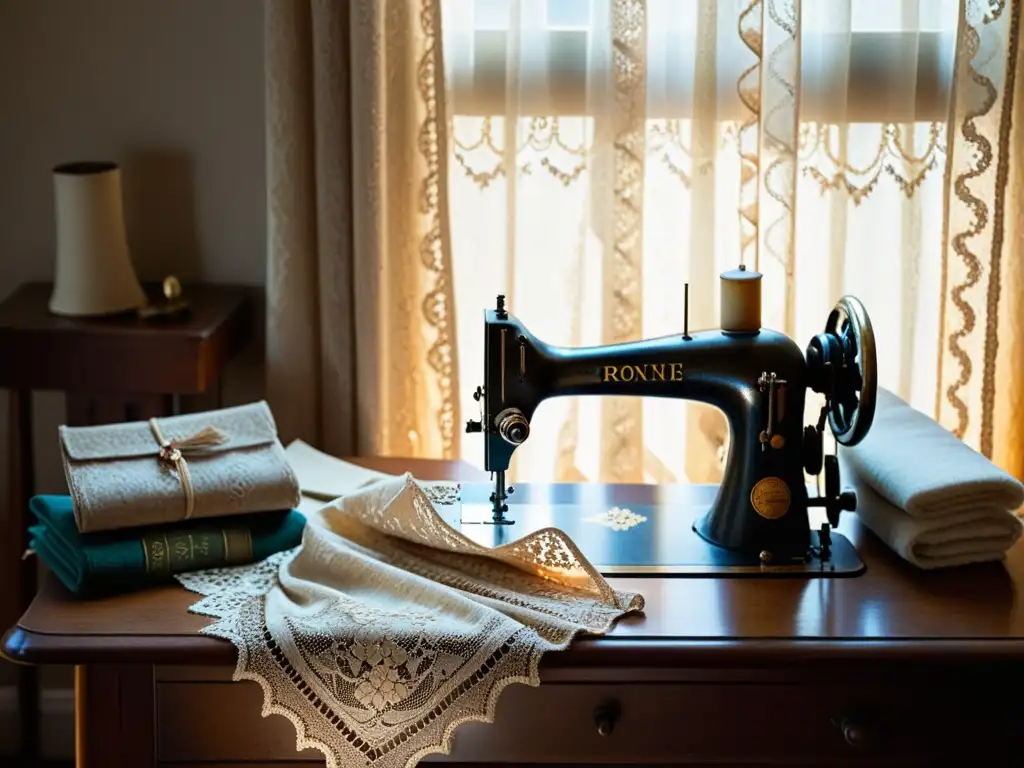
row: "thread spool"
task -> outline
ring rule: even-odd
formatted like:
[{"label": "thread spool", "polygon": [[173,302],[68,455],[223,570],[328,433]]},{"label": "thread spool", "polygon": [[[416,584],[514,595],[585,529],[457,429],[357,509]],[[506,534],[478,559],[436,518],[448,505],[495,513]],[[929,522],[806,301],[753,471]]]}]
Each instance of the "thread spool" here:
[{"label": "thread spool", "polygon": [[747,269],[742,265],[737,269],[720,274],[720,326],[723,331],[734,333],[755,333],[761,329],[761,274]]}]

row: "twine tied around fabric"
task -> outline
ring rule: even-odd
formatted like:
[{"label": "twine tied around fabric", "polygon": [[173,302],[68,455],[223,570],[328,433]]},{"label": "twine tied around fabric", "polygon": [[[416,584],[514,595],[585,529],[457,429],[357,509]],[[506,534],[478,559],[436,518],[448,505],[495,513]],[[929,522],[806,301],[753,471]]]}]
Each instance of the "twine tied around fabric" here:
[{"label": "twine tied around fabric", "polygon": [[194,511],[195,496],[187,463],[185,457],[189,455],[199,455],[209,448],[224,442],[228,438],[222,431],[214,427],[208,426],[188,437],[175,440],[168,440],[164,437],[156,418],[150,418],[149,424],[154,435],[159,444],[158,460],[176,468],[185,496],[186,507],[184,519],[189,519]]}]

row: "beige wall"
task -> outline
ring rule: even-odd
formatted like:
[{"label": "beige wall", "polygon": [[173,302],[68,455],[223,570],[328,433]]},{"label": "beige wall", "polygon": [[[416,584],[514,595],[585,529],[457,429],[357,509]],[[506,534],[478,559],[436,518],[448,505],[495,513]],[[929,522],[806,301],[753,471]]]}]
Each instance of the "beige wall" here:
[{"label": "beige wall", "polygon": [[[109,158],[122,164],[129,237],[140,278],[159,278],[172,271],[183,279],[263,285],[265,257],[262,32],[261,0],[0,0],[0,301],[25,280],[51,279],[54,236],[50,167],[62,161]],[[58,395],[38,395],[35,416],[38,489],[45,492],[64,491],[55,448],[56,425],[63,419],[63,399]],[[227,383],[228,397],[236,401],[260,397],[259,342],[235,366]],[[0,499],[6,500],[6,397],[0,395]],[[10,669],[0,666],[0,685],[10,680]]]}]

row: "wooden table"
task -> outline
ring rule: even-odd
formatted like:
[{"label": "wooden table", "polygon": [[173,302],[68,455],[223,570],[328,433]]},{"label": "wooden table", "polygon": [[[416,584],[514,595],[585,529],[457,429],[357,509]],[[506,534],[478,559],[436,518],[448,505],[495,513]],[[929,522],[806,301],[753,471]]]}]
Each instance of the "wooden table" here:
[{"label": "wooden table", "polygon": [[[129,314],[100,318],[69,318],[51,314],[48,307],[52,283],[27,283],[0,304],[0,387],[10,391],[9,437],[8,441],[10,500],[6,515],[0,517],[0,620],[5,626],[15,621],[36,594],[35,562],[20,558],[27,545],[28,500],[34,493],[32,391],[52,390],[66,393],[66,423],[75,426],[137,420],[174,414],[178,396],[201,394],[215,387],[219,404],[222,366],[251,338],[249,310],[245,287],[213,285],[186,286],[185,295],[191,307],[188,315],[173,320],[145,321]],[[37,746],[37,690],[32,668],[20,675],[19,690],[23,748],[31,755]],[[147,294],[158,295],[159,286],[147,285]]]},{"label": "wooden table", "polygon": [[[1006,562],[926,574],[904,563],[848,515],[840,528],[857,545],[869,568],[862,577],[837,579],[612,578],[612,584],[644,594],[646,614],[621,621],[607,637],[577,640],[568,650],[544,658],[541,687],[512,686],[501,695],[495,723],[461,725],[448,761],[477,763],[790,764],[1010,765],[1024,762],[1019,733],[1024,721],[1024,613],[1016,591],[1024,585],[1024,547],[1014,548]],[[229,683],[236,650],[224,641],[196,634],[209,620],[186,612],[198,598],[175,586],[90,603],[73,600],[55,581],[47,581],[29,610],[5,638],[4,653],[27,664],[77,664],[78,758],[81,766],[306,766],[320,759],[316,752],[295,753],[293,727],[281,717],[260,718],[262,695],[254,683]],[[598,490],[608,504],[648,504],[654,496],[688,502],[711,498],[712,487],[605,486]],[[463,464],[352,459],[390,473],[407,468],[422,479],[475,478]]]}]

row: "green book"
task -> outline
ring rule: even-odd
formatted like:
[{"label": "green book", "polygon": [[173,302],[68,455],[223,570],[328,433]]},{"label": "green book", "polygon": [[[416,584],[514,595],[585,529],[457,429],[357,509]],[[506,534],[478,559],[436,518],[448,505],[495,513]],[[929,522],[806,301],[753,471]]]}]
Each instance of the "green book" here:
[{"label": "green book", "polygon": [[31,498],[29,507],[38,522],[29,528],[31,548],[71,592],[77,595],[96,595],[129,590],[171,581],[176,573],[255,562],[300,544],[306,520],[297,510],[284,510],[189,521],[165,525],[82,534],[77,531],[70,495],[41,495]]}]

